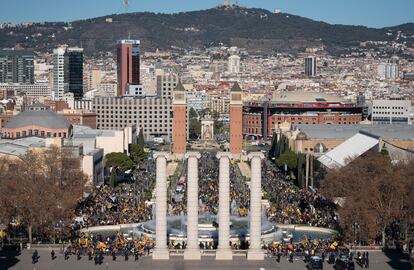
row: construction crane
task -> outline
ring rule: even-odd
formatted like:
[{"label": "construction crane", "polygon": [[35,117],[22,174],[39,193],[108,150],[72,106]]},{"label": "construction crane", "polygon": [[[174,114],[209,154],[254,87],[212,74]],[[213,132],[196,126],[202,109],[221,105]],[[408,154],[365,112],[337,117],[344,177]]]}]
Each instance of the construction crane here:
[{"label": "construction crane", "polygon": [[123,4],[125,12],[126,14],[128,12],[129,2],[129,0],[123,0]]}]

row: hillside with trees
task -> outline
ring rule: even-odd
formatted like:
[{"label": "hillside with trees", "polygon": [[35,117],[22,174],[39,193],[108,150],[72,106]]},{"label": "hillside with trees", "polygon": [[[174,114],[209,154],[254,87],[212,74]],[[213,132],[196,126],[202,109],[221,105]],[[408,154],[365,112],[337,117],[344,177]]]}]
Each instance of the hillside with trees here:
[{"label": "hillside with trees", "polygon": [[39,51],[45,51],[61,44],[67,44],[73,46],[83,46],[88,54],[92,53],[113,51],[117,40],[129,37],[140,39],[144,50],[167,49],[175,48],[180,49],[202,48],[221,45],[245,47],[253,52],[298,51],[304,50],[308,46],[343,47],[356,45],[363,41],[383,41],[392,40],[397,36],[397,32],[402,31],[411,41],[414,34],[414,23],[409,23],[398,26],[378,29],[361,26],[334,25],[289,14],[282,13],[276,14],[264,9],[251,9],[235,6],[231,7],[220,7],[204,10],[178,13],[174,14],[160,14],[144,12],[121,14],[71,22],[48,22],[14,26],[6,25],[0,28],[0,48],[13,47],[33,49]]}]

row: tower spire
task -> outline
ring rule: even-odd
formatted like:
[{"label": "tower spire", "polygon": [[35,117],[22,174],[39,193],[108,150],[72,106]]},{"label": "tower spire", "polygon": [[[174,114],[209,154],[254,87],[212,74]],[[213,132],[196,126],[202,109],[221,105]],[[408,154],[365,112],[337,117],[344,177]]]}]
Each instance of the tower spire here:
[{"label": "tower spire", "polygon": [[129,1],[130,0],[123,0],[124,10],[125,8],[125,13],[128,13]]}]

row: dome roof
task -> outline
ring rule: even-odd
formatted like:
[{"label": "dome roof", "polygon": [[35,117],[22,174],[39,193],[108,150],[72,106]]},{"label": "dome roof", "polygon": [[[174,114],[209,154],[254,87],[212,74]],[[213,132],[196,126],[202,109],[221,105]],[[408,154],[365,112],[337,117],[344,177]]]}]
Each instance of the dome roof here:
[{"label": "dome roof", "polygon": [[314,147],[314,152],[317,153],[323,153],[327,151],[327,147],[322,143],[317,143]]},{"label": "dome roof", "polygon": [[307,135],[303,132],[299,132],[296,137],[296,140],[307,140]]},{"label": "dome roof", "polygon": [[71,126],[66,120],[63,116],[51,111],[47,110],[35,111],[28,110],[18,114],[9,121],[4,128],[8,129],[21,128],[28,126],[38,126],[51,129],[67,129]]}]

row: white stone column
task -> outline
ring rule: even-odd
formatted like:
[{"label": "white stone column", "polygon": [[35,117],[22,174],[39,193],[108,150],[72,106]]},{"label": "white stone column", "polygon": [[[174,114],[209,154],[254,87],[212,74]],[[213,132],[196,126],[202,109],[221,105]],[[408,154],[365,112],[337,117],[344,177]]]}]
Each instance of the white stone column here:
[{"label": "white stone column", "polygon": [[153,155],[156,160],[156,238],[155,247],[152,258],[155,260],[169,260],[169,250],[167,246],[167,170],[167,159],[169,158],[169,154],[165,152],[157,152]]},{"label": "white stone column", "polygon": [[216,252],[216,260],[232,260],[232,252],[229,245],[230,237],[230,173],[229,162],[232,157],[231,153],[225,152],[219,152],[216,157],[220,160],[219,165],[219,200],[218,223],[218,248]]},{"label": "white stone column", "polygon": [[264,260],[264,252],[261,246],[261,200],[262,196],[261,183],[261,161],[265,156],[260,152],[249,153],[248,157],[251,161],[251,173],[250,196],[250,244],[248,253],[247,258],[249,260]]},{"label": "white stone column", "polygon": [[184,157],[188,159],[187,190],[187,246],[184,252],[184,260],[200,260],[201,256],[198,239],[198,159],[202,156],[196,152],[188,152]]}]

